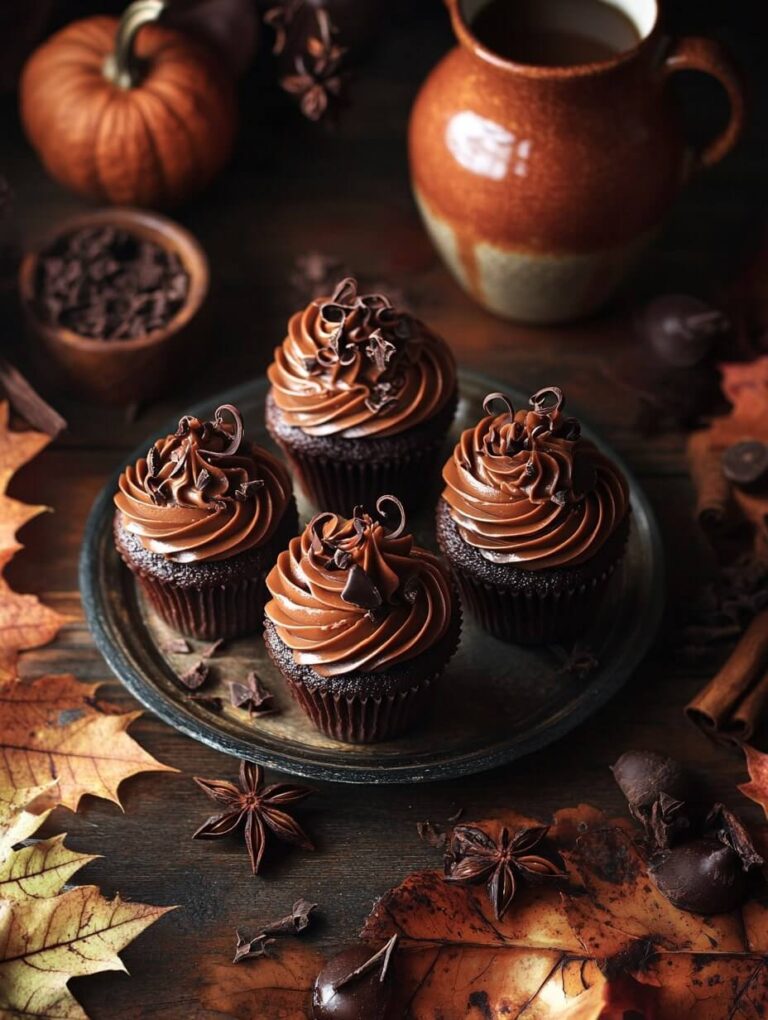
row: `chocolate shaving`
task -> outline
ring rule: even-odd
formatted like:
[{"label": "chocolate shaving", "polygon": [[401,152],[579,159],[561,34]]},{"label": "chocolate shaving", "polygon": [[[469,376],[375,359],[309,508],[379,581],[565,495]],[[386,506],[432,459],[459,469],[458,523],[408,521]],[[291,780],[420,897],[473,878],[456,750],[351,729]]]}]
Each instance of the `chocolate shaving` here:
[{"label": "chocolate shaving", "polygon": [[374,971],[377,967],[381,966],[379,980],[382,984],[386,979],[388,973],[391,957],[398,941],[398,934],[394,934],[385,945],[368,960],[349,974],[334,983],[333,988],[337,990]]},{"label": "chocolate shaving", "polygon": [[200,653],[203,659],[209,659],[215,656],[225,643],[223,638],[217,639]]},{"label": "chocolate shaving", "polygon": [[202,492],[207,486],[211,480],[211,473],[206,469],[201,469],[195,481],[195,487]]},{"label": "chocolate shaving", "polygon": [[234,682],[230,684],[230,699],[233,706],[239,708],[247,708],[251,716],[267,714],[273,711],[273,694],[264,685],[256,672],[252,671],[248,674],[245,682]]},{"label": "chocolate shaving", "polygon": [[541,389],[530,397],[529,403],[535,413],[541,415],[548,415],[558,411],[564,406],[564,396],[563,392],[559,387],[553,386],[549,386]]},{"label": "chocolate shaving", "polygon": [[246,959],[250,959],[271,956],[270,948],[277,940],[273,938],[266,938],[260,935],[251,940],[245,940],[237,929],[236,931],[236,945],[235,952],[232,963],[238,963]]},{"label": "chocolate shaving", "polygon": [[211,671],[201,658],[199,661],[183,673],[179,674],[178,678],[185,687],[190,690],[197,690],[207,682]]},{"label": "chocolate shaving", "polygon": [[406,514],[402,503],[397,497],[387,494],[379,497],[376,502],[376,510],[382,520],[382,524],[386,526],[388,515],[386,510],[384,509],[387,504],[391,504],[394,508],[398,515],[399,520],[395,527],[388,532],[388,537],[393,538],[399,537],[403,534],[406,524]]},{"label": "chocolate shaving", "polygon": [[[244,430],[242,417],[238,409],[234,405],[227,404],[217,407],[214,416],[214,422],[205,424],[212,424],[215,430],[227,438],[229,444],[221,451],[217,451],[201,448],[199,453],[214,460],[235,455],[239,449],[243,438]],[[235,429],[231,435],[223,429],[224,420],[222,415],[227,411],[233,418]]]},{"label": "chocolate shaving", "polygon": [[662,792],[657,800],[652,804],[649,817],[643,819],[647,832],[658,849],[669,849],[676,844],[685,841],[691,835],[691,820],[685,803]]},{"label": "chocolate shaving", "polygon": [[175,638],[169,639],[161,644],[161,649],[168,654],[190,654],[192,650],[188,643],[184,638],[179,637]]},{"label": "chocolate shaving", "polygon": [[374,362],[378,371],[383,374],[397,350],[395,344],[385,338],[380,328],[377,328],[370,336],[365,351],[366,355]]},{"label": "chocolate shaving", "polygon": [[306,930],[310,923],[311,915],[318,905],[301,898],[294,903],[290,913],[277,921],[266,924],[255,937],[249,940],[243,938],[239,931],[236,931],[236,946],[233,962],[238,963],[245,959],[262,957],[269,955],[269,949],[276,941],[275,936],[296,936]]},{"label": "chocolate shaving", "polygon": [[417,832],[420,840],[429,846],[442,850],[446,848],[448,837],[447,833],[429,820],[416,822]]},{"label": "chocolate shaving", "polygon": [[511,418],[514,418],[515,413],[513,405],[507,396],[500,392],[494,392],[487,395],[483,401],[483,409],[486,415],[494,415],[497,413],[493,411],[493,403],[498,401],[503,404],[505,414]]},{"label": "chocolate shaving", "polygon": [[156,479],[162,466],[159,452],[156,445],[153,445],[148,452],[146,460],[150,478]]},{"label": "chocolate shaving", "polygon": [[359,608],[373,613],[382,606],[383,600],[379,590],[364,569],[357,564],[352,565],[344,588],[341,594],[342,600]]},{"label": "chocolate shaving", "polygon": [[757,852],[749,834],[740,821],[723,803],[717,803],[713,807],[706,819],[706,827],[712,830],[720,841],[733,849],[738,856],[745,871],[755,867],[760,867],[765,863],[763,859]]},{"label": "chocolate shaving", "polygon": [[255,479],[241,483],[234,493],[235,500],[243,502],[249,499],[256,492],[264,488],[266,482],[262,479]]}]

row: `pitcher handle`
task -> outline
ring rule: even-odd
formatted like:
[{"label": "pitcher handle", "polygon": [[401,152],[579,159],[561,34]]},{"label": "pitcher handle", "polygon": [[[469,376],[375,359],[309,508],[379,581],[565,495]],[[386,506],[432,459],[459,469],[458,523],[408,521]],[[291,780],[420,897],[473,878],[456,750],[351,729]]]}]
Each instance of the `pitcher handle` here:
[{"label": "pitcher handle", "polygon": [[692,70],[706,73],[716,78],[726,92],[730,105],[730,115],[728,123],[722,132],[697,156],[697,167],[707,167],[716,164],[734,147],[742,133],[745,120],[745,102],[741,76],[724,48],[716,41],[704,37],[689,36],[676,41],[665,59],[663,68],[666,75],[683,70]]}]

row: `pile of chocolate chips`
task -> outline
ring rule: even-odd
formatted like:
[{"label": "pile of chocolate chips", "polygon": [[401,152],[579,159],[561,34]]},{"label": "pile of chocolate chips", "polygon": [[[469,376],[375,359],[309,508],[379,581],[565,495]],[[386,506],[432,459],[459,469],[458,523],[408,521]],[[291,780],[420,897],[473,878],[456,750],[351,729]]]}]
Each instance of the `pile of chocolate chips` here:
[{"label": "pile of chocolate chips", "polygon": [[40,254],[35,285],[37,315],[47,324],[66,328],[86,338],[115,341],[137,338],[165,327],[185,304],[189,288],[189,276],[182,262],[176,253],[121,229],[107,226],[83,228],[60,238]]},{"label": "pile of chocolate chips", "polygon": [[763,860],[754,848],[750,836],[737,817],[722,804],[708,804],[705,793],[692,775],[674,759],[647,751],[629,751],[622,755],[611,769],[628,802],[630,812],[644,826],[649,857],[649,873],[660,891],[676,907],[695,914],[711,915],[733,911],[742,904],[761,879]]}]

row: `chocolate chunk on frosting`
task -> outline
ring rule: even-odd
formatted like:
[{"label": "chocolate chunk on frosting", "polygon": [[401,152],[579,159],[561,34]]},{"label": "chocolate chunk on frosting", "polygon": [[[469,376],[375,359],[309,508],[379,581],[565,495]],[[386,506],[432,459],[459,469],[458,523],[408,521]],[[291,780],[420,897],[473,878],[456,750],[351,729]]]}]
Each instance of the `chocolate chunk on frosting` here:
[{"label": "chocolate chunk on frosting", "polygon": [[575,566],[594,556],[628,512],[628,486],[620,470],[590,442],[581,438],[578,420],[563,415],[564,395],[558,387],[545,387],[530,398],[530,408],[516,411],[504,394],[490,394],[484,402],[485,415],[475,427],[464,431],[442,473],[446,486],[442,494],[464,540],[489,561],[530,568]]},{"label": "chocolate chunk on frosting", "polygon": [[447,345],[416,318],[393,308],[388,298],[381,294],[359,295],[356,281],[352,277],[342,280],[329,298],[318,298],[290,318],[287,337],[275,351],[274,360],[268,370],[273,397],[287,424],[316,436],[333,435],[349,438],[395,435],[434,417],[446,404],[456,390],[456,363]]},{"label": "chocolate chunk on frosting", "polygon": [[405,514],[399,500],[387,495],[379,498],[373,515],[357,507],[351,519],[330,513],[318,514],[279,557],[266,582],[272,598],[265,611],[282,641],[291,649],[295,661],[328,677],[360,670],[379,672],[424,652],[447,634],[452,614],[452,593],[445,573],[435,555],[415,546],[412,536],[405,532]]},{"label": "chocolate chunk on frosting", "polygon": [[179,562],[223,560],[264,544],[274,533],[292,496],[290,479],[284,466],[266,451],[244,440],[242,417],[233,405],[218,407],[212,420],[204,421],[189,415],[181,418],[177,431],[155,442],[146,456],[122,471],[114,501],[125,529],[138,537],[145,549]]}]

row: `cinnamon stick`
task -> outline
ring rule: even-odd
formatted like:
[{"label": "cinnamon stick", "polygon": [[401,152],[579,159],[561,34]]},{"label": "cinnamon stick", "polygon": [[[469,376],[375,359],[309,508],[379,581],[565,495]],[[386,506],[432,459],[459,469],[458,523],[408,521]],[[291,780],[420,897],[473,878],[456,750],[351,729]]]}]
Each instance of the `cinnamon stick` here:
[{"label": "cinnamon stick", "polygon": [[15,412],[25,419],[30,426],[55,438],[67,425],[66,420],[36,392],[26,378],[9,362],[0,356],[0,384],[4,388],[9,401]]},{"label": "cinnamon stick", "polygon": [[740,742],[750,740],[758,722],[768,703],[768,668],[750,692],[745,697],[735,710],[727,727],[727,735]]},{"label": "cinnamon stick", "polygon": [[696,519],[703,529],[710,531],[719,529],[726,523],[731,505],[731,487],[721,469],[721,451],[713,445],[707,430],[701,430],[692,434],[688,439],[687,452],[691,476],[697,493],[696,512]]},{"label": "cinnamon stick", "polygon": [[764,610],[755,617],[718,673],[686,707],[685,711],[688,718],[708,735],[728,739],[745,739],[752,733],[762,710],[768,701],[768,610]]}]

